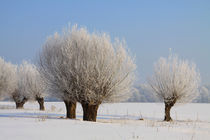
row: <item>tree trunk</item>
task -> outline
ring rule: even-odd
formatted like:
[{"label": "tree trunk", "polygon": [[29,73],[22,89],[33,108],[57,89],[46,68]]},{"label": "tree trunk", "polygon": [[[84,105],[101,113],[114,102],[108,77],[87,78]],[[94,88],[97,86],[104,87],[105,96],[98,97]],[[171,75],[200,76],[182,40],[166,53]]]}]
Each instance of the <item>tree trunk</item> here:
[{"label": "tree trunk", "polygon": [[76,119],[76,103],[68,101],[64,101],[66,108],[66,118],[75,119]]},{"label": "tree trunk", "polygon": [[37,97],[36,100],[38,101],[40,108],[40,110],[45,110],[44,103],[44,98],[42,97]]},{"label": "tree trunk", "polygon": [[15,101],[16,105],[16,109],[23,109],[23,107],[25,103],[27,100],[25,97],[21,102],[19,102]]},{"label": "tree trunk", "polygon": [[172,107],[173,106],[165,103],[165,116],[164,121],[172,121],[172,119],[170,115],[170,111]]},{"label": "tree trunk", "polygon": [[96,122],[97,112],[99,105],[100,104],[94,105],[93,105],[86,103],[82,103],[83,113],[83,120],[86,121],[92,121]]}]

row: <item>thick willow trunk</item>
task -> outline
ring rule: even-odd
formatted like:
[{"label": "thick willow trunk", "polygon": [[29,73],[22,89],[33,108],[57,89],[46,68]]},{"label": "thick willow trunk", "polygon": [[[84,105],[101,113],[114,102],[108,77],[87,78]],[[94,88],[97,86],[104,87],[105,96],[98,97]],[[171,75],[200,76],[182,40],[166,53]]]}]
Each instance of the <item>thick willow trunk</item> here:
[{"label": "thick willow trunk", "polygon": [[25,97],[21,102],[19,101],[15,101],[16,105],[16,109],[22,109],[24,105],[27,100]]},{"label": "thick willow trunk", "polygon": [[164,121],[172,121],[172,119],[170,115],[170,111],[172,107],[171,105],[165,104],[165,116]]},{"label": "thick willow trunk", "polygon": [[75,119],[76,117],[76,102],[64,101],[66,108],[66,118]]},{"label": "thick willow trunk", "polygon": [[96,122],[97,112],[99,105],[99,104],[94,105],[86,103],[82,103],[83,113],[83,120],[86,121],[92,121]]},{"label": "thick willow trunk", "polygon": [[177,96],[173,96],[169,98],[166,98],[168,99],[164,101],[165,105],[165,116],[164,121],[172,121],[172,119],[170,115],[170,111],[172,107],[173,107],[177,100]]},{"label": "thick willow trunk", "polygon": [[39,104],[40,108],[40,110],[45,110],[44,103],[44,98],[42,97],[37,97],[36,99]]}]

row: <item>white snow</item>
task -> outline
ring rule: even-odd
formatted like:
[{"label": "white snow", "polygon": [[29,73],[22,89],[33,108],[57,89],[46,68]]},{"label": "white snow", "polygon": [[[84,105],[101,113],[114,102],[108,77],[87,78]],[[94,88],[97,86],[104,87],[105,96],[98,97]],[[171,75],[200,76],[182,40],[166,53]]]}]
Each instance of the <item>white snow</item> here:
[{"label": "white snow", "polygon": [[[126,103],[104,104],[100,106],[98,113],[97,122],[90,122],[82,121],[82,110],[80,105],[77,106],[77,119],[75,120],[65,119],[65,107],[63,102],[49,102],[45,103],[46,111],[38,111],[39,106],[37,102],[26,103],[24,107],[25,109],[16,110],[13,102],[0,102],[0,140],[73,140],[82,139],[89,140],[129,140],[131,139],[148,140],[210,140],[210,104],[191,104],[179,105],[172,108],[171,113],[174,120],[173,122],[163,122],[162,120],[164,116],[164,105],[160,103]],[[143,118],[143,121],[138,119]]]}]

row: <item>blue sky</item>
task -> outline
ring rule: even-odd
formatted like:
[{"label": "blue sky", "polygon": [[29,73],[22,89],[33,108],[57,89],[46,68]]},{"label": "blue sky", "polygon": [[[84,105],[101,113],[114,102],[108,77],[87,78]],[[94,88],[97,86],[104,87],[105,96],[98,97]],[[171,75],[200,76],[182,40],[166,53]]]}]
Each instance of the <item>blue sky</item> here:
[{"label": "blue sky", "polygon": [[80,26],[86,26],[90,32],[94,31],[107,32],[113,37],[118,37],[121,39],[125,39],[132,54],[136,56],[136,61],[138,68],[138,82],[145,82],[146,77],[151,76],[154,62],[161,56],[168,56],[170,48],[182,58],[195,62],[201,73],[203,84],[210,84],[210,0],[176,0],[172,1],[160,0],[135,0],[131,1],[117,0],[103,0],[105,1],[93,0],[86,1],[78,0],[36,0],[32,1],[26,0],[0,0],[0,56],[5,58],[8,61],[18,64],[23,60],[29,60],[34,61],[35,58],[46,38],[48,36],[57,31],[59,32],[70,23],[73,24],[77,23]]}]

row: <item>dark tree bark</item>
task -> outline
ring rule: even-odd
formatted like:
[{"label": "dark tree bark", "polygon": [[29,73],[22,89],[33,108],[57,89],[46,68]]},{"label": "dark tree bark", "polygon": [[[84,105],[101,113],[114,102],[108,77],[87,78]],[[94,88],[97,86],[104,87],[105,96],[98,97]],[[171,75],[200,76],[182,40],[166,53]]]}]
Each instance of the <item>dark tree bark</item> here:
[{"label": "dark tree bark", "polygon": [[177,98],[173,96],[174,97],[169,98],[169,101],[163,103],[165,103],[165,116],[164,121],[172,121],[172,119],[170,115],[170,111],[172,107],[173,107],[177,100]]},{"label": "dark tree bark", "polygon": [[37,102],[39,103],[40,109],[41,110],[45,110],[44,103],[44,98],[42,97],[36,97]]},{"label": "dark tree bark", "polygon": [[76,102],[64,101],[66,108],[66,118],[75,119],[76,117]]},{"label": "dark tree bark", "polygon": [[27,100],[25,97],[21,102],[17,101],[15,101],[16,105],[16,109],[22,109],[24,105]]},{"label": "dark tree bark", "polygon": [[92,121],[96,122],[97,112],[99,105],[99,104],[94,105],[86,103],[82,103],[83,113],[83,120],[86,121]]},{"label": "dark tree bark", "polygon": [[172,119],[170,115],[170,111],[172,107],[173,106],[171,106],[167,104],[165,104],[165,116],[164,121],[172,121]]}]

